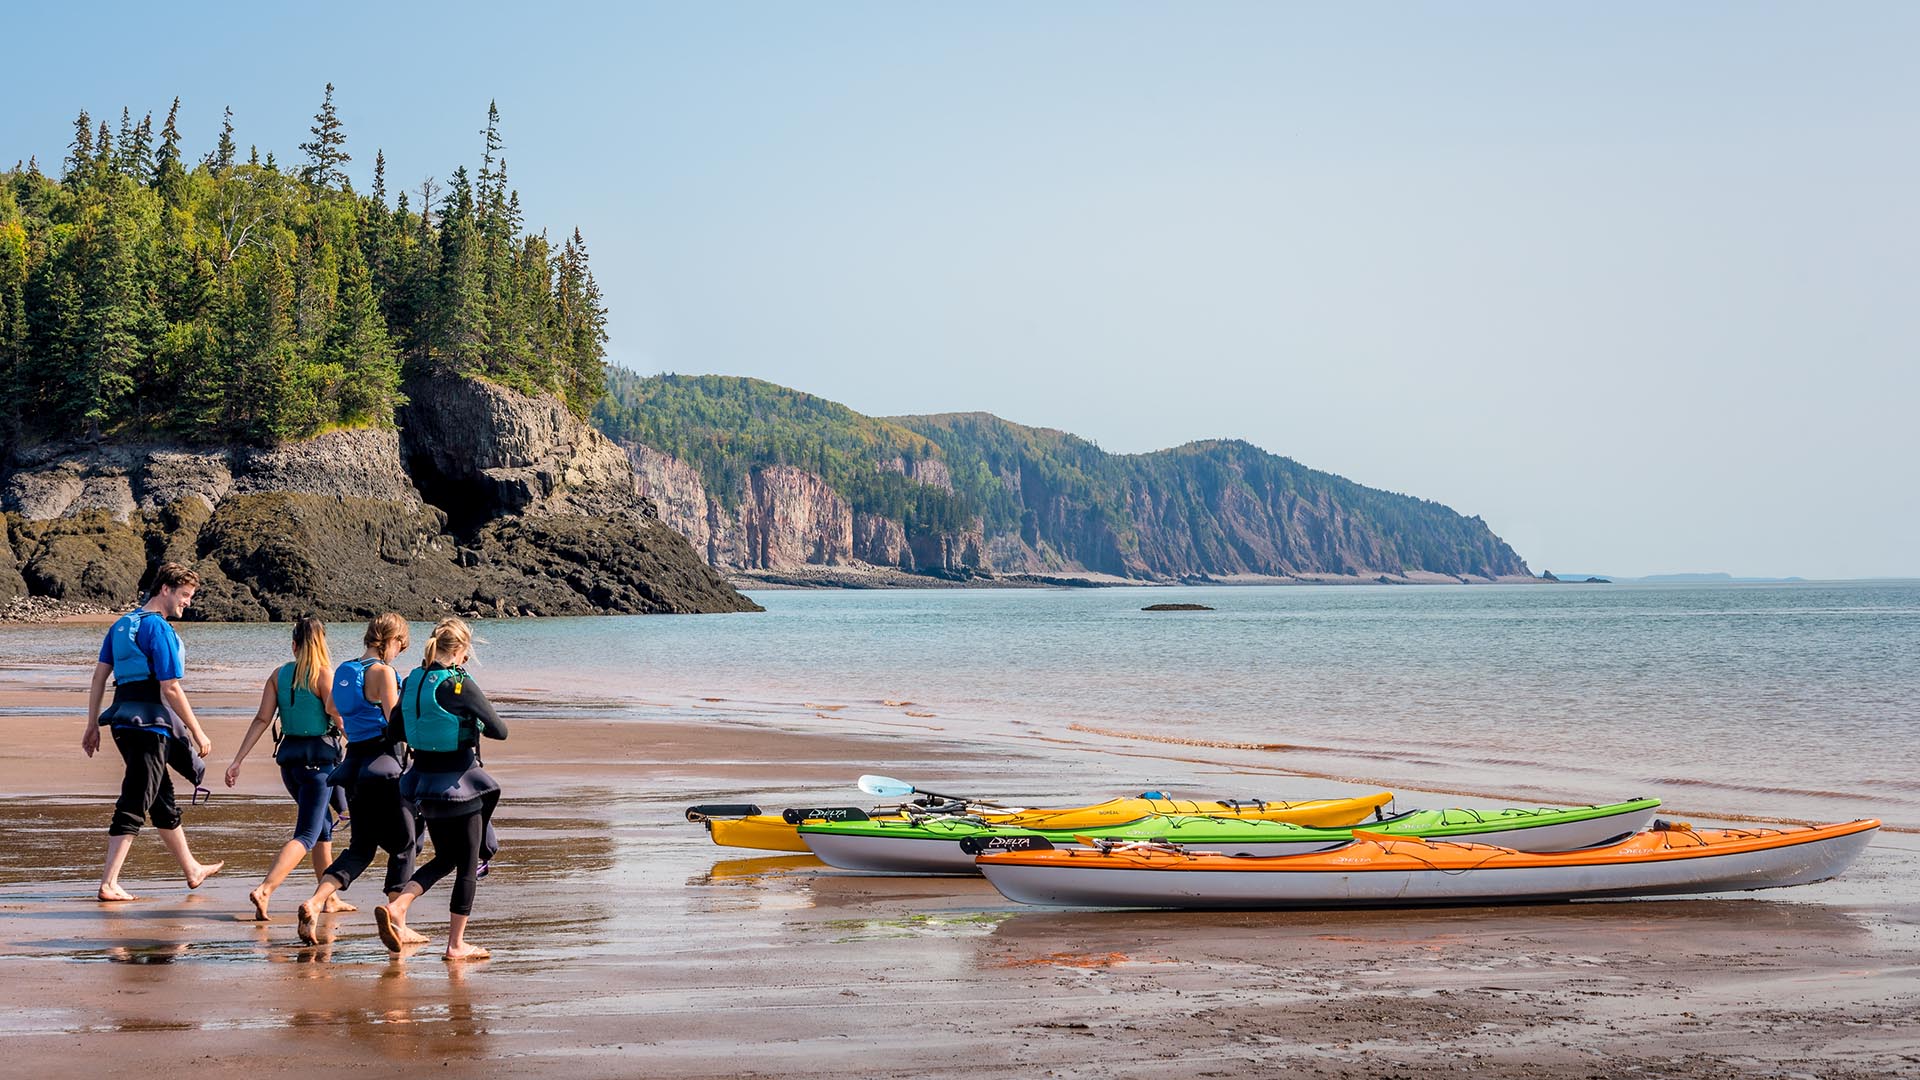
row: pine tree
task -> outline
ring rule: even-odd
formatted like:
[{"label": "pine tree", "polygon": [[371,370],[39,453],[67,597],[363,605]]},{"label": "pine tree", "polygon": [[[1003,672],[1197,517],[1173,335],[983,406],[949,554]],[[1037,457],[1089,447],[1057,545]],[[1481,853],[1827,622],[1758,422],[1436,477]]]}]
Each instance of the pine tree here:
[{"label": "pine tree", "polygon": [[234,166],[237,149],[233,136],[232,109],[228,105],[224,110],[222,129],[215,149],[209,157],[208,162],[216,175],[223,175]]},{"label": "pine tree", "polygon": [[373,200],[383,208],[385,207],[386,194],[385,179],[385,167],[383,150],[377,148],[376,153],[373,184],[371,192]]},{"label": "pine tree", "polygon": [[343,186],[347,177],[341,167],[352,159],[344,149],[345,136],[332,101],[334,86],[330,81],[326,85],[322,104],[310,129],[313,139],[299,147],[307,156],[307,164],[300,174],[311,189]]},{"label": "pine tree", "polygon": [[399,398],[400,365],[375,293],[368,267],[351,257],[342,271],[334,315],[320,357],[323,363],[340,371],[340,381],[334,395],[335,407],[331,413],[344,423],[390,423]]},{"label": "pine tree", "polygon": [[152,146],[152,115],[149,111],[133,131],[131,143],[123,148],[125,164],[123,170],[125,174],[138,180],[145,180],[152,172],[151,150]]},{"label": "pine tree", "polygon": [[70,400],[78,409],[90,437],[98,439],[104,426],[123,416],[121,405],[134,396],[136,373],[143,367],[152,319],[142,287],[135,222],[116,201],[108,201],[88,243],[89,249],[80,282],[85,313],[83,320],[85,339],[79,362],[69,374]]},{"label": "pine tree", "polygon": [[116,161],[113,138],[104,119],[98,127],[95,139],[95,155],[93,163],[93,171],[96,177],[103,175],[113,169]]},{"label": "pine tree", "polygon": [[66,163],[65,177],[70,184],[81,183],[92,170],[94,158],[93,122],[84,108],[79,113],[74,123],[75,135],[69,146],[70,153]]},{"label": "pine tree", "polygon": [[130,108],[123,106],[116,143],[118,151],[113,158],[113,166],[115,170],[127,175],[133,175],[135,167],[129,156],[134,142],[134,128],[130,116]]},{"label": "pine tree", "polygon": [[177,117],[180,99],[176,96],[173,100],[161,132],[161,141],[154,158],[152,183],[170,203],[178,201],[179,188],[178,179],[181,175],[179,143],[180,138],[177,126]]},{"label": "pine tree", "polygon": [[577,226],[563,250],[561,278],[562,294],[560,304],[565,335],[562,343],[566,381],[562,394],[571,409],[583,417],[604,392],[606,381],[605,353],[607,312],[592,274],[583,237]]}]

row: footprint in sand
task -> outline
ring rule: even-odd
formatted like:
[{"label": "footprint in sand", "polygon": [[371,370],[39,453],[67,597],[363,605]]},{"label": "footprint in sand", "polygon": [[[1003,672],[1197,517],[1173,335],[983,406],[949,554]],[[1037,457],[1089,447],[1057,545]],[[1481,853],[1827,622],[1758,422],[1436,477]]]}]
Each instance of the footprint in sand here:
[{"label": "footprint in sand", "polygon": [[898,700],[884,699],[880,702],[883,706],[897,708],[903,708],[916,704],[908,700]]},{"label": "footprint in sand", "polygon": [[934,718],[937,714],[926,712],[905,711],[904,715],[915,718]]},{"label": "footprint in sand", "polygon": [[831,712],[841,710],[847,707],[843,704],[832,705],[813,703],[805,703],[806,707],[818,710]]}]

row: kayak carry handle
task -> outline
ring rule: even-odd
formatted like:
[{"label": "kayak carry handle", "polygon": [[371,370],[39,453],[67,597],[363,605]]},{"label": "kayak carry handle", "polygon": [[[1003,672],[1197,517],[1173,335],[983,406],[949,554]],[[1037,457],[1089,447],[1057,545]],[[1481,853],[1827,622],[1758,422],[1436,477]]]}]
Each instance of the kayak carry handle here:
[{"label": "kayak carry handle", "polygon": [[686,819],[690,822],[700,822],[717,817],[724,818],[756,816],[762,814],[761,808],[756,804],[743,803],[741,804],[702,804],[688,807],[685,812]]}]

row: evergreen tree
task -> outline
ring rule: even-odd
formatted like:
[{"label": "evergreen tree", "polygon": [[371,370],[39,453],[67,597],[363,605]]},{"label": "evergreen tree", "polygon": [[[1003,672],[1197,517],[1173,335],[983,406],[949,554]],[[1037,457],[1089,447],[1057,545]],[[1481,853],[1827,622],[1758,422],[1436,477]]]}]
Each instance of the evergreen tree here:
[{"label": "evergreen tree", "polygon": [[134,175],[135,164],[130,160],[130,151],[134,143],[134,128],[130,116],[130,108],[123,106],[116,143],[118,150],[113,159],[112,163],[115,170],[126,175]]},{"label": "evergreen tree", "polygon": [[75,136],[69,146],[69,156],[66,163],[66,179],[74,184],[83,182],[92,169],[95,154],[92,121],[87,112],[82,108],[74,122]]},{"label": "evergreen tree", "polygon": [[179,181],[181,173],[179,144],[180,136],[177,127],[177,117],[180,99],[176,96],[173,100],[161,132],[161,141],[154,157],[152,183],[170,203],[177,201],[180,186]]},{"label": "evergreen tree", "polygon": [[340,380],[335,394],[336,414],[343,423],[385,422],[399,402],[400,367],[366,266],[357,259],[350,259],[340,278],[340,291],[321,357],[323,363],[338,370]]},{"label": "evergreen tree", "polygon": [[233,136],[232,109],[228,105],[224,110],[222,130],[215,148],[209,159],[209,163],[216,175],[223,175],[234,166],[237,149]]},{"label": "evergreen tree", "polygon": [[145,358],[151,320],[141,280],[136,226],[128,212],[114,200],[108,200],[87,244],[89,248],[80,281],[85,312],[82,322],[84,336],[77,363],[68,373],[68,401],[91,438],[98,438],[104,425],[117,418],[135,390],[134,376]]},{"label": "evergreen tree", "polygon": [[386,199],[385,172],[384,154],[382,150],[377,148],[376,154],[373,183],[371,193],[373,200],[384,209]]},{"label": "evergreen tree", "polygon": [[[458,167],[443,193],[432,178],[387,210],[384,152],[377,153],[371,197],[354,197],[336,157],[329,173],[279,173],[270,152],[237,162],[231,109],[225,109],[219,143],[199,168],[182,167],[176,98],[155,141],[151,111],[137,124],[127,108],[121,134],[81,112],[59,183],[39,175],[36,162],[0,173],[0,389],[11,407],[0,420],[0,453],[23,440],[91,434],[183,437],[197,441],[265,441],[307,435],[333,424],[392,424],[401,376],[478,375],[530,393],[552,393],[583,413],[599,394],[606,314],[577,232],[556,255],[543,234],[524,234],[520,198],[509,186],[497,109],[490,107],[478,186]],[[326,168],[329,130],[323,105],[307,166]]]},{"label": "evergreen tree", "polygon": [[123,173],[142,182],[150,176],[153,168],[151,156],[152,144],[152,115],[149,111],[133,130],[131,142],[125,148]]},{"label": "evergreen tree", "polygon": [[325,88],[323,101],[311,127],[312,141],[300,144],[300,148],[307,156],[307,164],[300,174],[312,190],[341,186],[346,183],[346,176],[341,167],[352,159],[344,149],[345,135],[332,101],[334,86],[330,81]]}]

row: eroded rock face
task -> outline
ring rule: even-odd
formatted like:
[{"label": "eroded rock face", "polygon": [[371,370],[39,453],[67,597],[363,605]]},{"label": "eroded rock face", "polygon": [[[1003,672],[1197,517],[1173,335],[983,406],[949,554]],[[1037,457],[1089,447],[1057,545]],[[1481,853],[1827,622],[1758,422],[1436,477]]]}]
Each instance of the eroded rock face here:
[{"label": "eroded rock face", "polygon": [[284,620],[307,614],[349,620],[392,610],[417,619],[450,614],[572,614],[757,610],[725,582],[676,534],[654,520],[653,505],[637,494],[626,453],[553,403],[483,383],[411,385],[408,431],[346,430],[272,448],[198,449],[164,445],[52,446],[21,453],[0,483],[0,503],[9,527],[0,573],[0,600],[15,588],[54,598],[118,605],[135,603],[146,567],[168,558],[196,566],[203,583],[188,617],[215,621]]},{"label": "eroded rock face", "polygon": [[531,397],[479,380],[414,380],[405,387],[411,403],[401,413],[403,453],[428,500],[444,507],[457,523],[476,514],[481,521],[509,513],[652,514],[648,505],[637,496],[633,469],[625,453],[609,438],[573,416],[556,399]]},{"label": "eroded rock face", "polygon": [[[811,566],[878,566],[908,570],[982,569],[987,565],[986,548],[977,523],[971,531],[950,535],[910,537],[901,521],[857,511],[819,475],[791,466],[764,466],[753,470],[725,502],[707,490],[697,470],[671,456],[641,444],[625,447],[639,492],[657,504],[660,520],[687,538],[712,566],[733,570],[796,570]],[[877,466],[951,491],[951,480],[944,463],[930,459],[909,462],[896,458]]]}]

